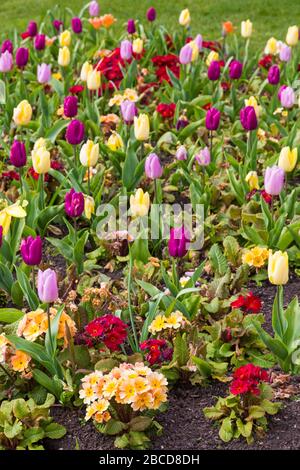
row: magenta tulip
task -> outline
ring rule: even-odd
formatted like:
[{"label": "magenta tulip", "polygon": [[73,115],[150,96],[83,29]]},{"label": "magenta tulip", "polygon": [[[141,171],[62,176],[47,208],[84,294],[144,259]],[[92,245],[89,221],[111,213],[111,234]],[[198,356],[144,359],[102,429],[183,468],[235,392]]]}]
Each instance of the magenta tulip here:
[{"label": "magenta tulip", "polygon": [[258,124],[257,122],[257,118],[254,107],[252,106],[247,106],[243,108],[242,108],[240,112],[240,117],[241,123],[245,130],[247,131],[251,131],[256,129]]},{"label": "magenta tulip", "polygon": [[170,233],[170,238],[168,243],[168,247],[169,253],[171,257],[176,257],[180,258],[185,256],[188,250],[188,244],[190,240],[188,233],[184,226],[181,227],[171,228]]},{"label": "magenta tulip", "polygon": [[73,187],[66,195],[65,198],[65,211],[68,216],[73,218],[80,217],[82,214],[84,210],[84,197],[82,193],[80,192],[76,192]]},{"label": "magenta tulip", "polygon": [[221,114],[219,110],[215,108],[211,108],[207,111],[206,115],[206,119],[205,124],[207,129],[211,131],[217,130],[219,126],[220,120],[220,116]]},{"label": "magenta tulip", "polygon": [[23,260],[27,265],[32,266],[38,265],[41,263],[42,257],[42,241],[40,236],[35,237],[29,236],[28,237],[22,240],[20,248],[21,255]]},{"label": "magenta tulip", "polygon": [[15,140],[12,145],[10,151],[10,161],[15,167],[20,168],[24,166],[25,166],[27,157],[26,156],[26,152],[25,145],[22,141]]}]

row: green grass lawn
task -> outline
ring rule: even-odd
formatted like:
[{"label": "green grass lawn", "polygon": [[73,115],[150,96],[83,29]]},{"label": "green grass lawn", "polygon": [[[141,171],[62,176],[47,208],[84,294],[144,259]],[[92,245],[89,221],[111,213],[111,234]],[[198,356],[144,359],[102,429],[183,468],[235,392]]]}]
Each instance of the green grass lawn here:
[{"label": "green grass lawn", "polygon": [[[200,32],[205,39],[216,39],[220,34],[220,23],[225,20],[231,20],[239,29],[241,20],[250,18],[254,25],[252,44],[259,47],[263,48],[268,37],[273,36],[284,41],[287,27],[294,24],[300,12],[300,0],[294,0],[179,0],[175,1],[165,0],[100,0],[101,14],[111,12],[117,17],[119,27],[129,18],[136,18],[144,20],[145,13],[148,7],[152,5],[157,9],[158,16],[157,21],[173,28],[177,27],[178,17],[181,9],[189,7],[192,18],[191,28],[193,34]],[[19,30],[24,30],[29,19],[39,20],[44,16],[48,9],[57,4],[62,7],[70,6],[76,14],[87,2],[83,0],[1,0],[0,21],[2,33],[10,30],[15,27]]]}]

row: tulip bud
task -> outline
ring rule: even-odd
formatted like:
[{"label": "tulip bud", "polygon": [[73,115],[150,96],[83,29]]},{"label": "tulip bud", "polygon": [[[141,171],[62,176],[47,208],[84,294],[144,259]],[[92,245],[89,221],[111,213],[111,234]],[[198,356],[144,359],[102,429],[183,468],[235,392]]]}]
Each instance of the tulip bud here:
[{"label": "tulip bud", "polygon": [[204,147],[206,148],[200,150],[200,151],[195,157],[196,161],[202,166],[207,166],[209,165],[211,161],[211,157],[210,152],[208,147]]},{"label": "tulip bud", "polygon": [[87,79],[89,72],[93,70],[93,66],[89,62],[85,62],[82,66],[80,75],[80,79],[83,81],[87,81]]},{"label": "tulip bud", "polygon": [[291,49],[288,45],[284,44],[282,44],[280,48],[279,55],[280,60],[284,62],[289,62],[291,58]]},{"label": "tulip bud", "polygon": [[50,157],[50,152],[45,148],[47,147],[41,147],[37,149],[32,151],[32,163],[34,171],[39,174],[43,174],[47,173],[50,169],[51,168]]},{"label": "tulip bud", "polygon": [[84,125],[81,121],[77,120],[72,120],[69,124],[66,131],[66,139],[70,145],[77,145],[81,143],[84,137]]},{"label": "tulip bud", "polygon": [[207,111],[206,115],[206,119],[205,124],[207,129],[213,131],[218,129],[220,121],[220,115],[221,115],[219,110],[215,108],[211,108]]},{"label": "tulip bud", "polygon": [[26,158],[27,160],[26,153],[25,145],[22,141],[15,140],[12,145],[10,151],[10,161],[14,166],[18,168],[22,167],[26,165]]},{"label": "tulip bud", "polygon": [[147,12],[146,16],[148,21],[151,22],[155,21],[156,17],[156,11],[154,7],[150,7],[147,11]]},{"label": "tulip bud", "polygon": [[95,203],[94,199],[90,196],[85,195],[84,198],[84,214],[86,218],[90,220],[92,215],[95,211]]},{"label": "tulip bud", "polygon": [[37,34],[37,29],[38,31],[37,24],[37,23],[33,21],[30,21],[28,25],[27,30],[28,33],[31,38],[35,37]]},{"label": "tulip bud", "polygon": [[278,52],[278,44],[277,40],[273,37],[271,37],[267,42],[266,46],[265,47],[265,51],[264,49],[265,54],[270,55],[276,55]]},{"label": "tulip bud", "polygon": [[190,13],[188,9],[185,9],[181,11],[179,18],[179,24],[185,27],[188,27],[190,24],[191,20]]},{"label": "tulip bud", "polygon": [[190,240],[190,238],[188,233],[184,226],[180,227],[171,228],[170,233],[170,238],[168,244],[169,255],[172,257],[176,257],[180,258],[185,256],[188,250],[188,244]]},{"label": "tulip bud", "polygon": [[163,170],[158,156],[154,153],[150,153],[147,157],[145,163],[145,173],[148,178],[153,179],[153,180],[161,177],[163,172]]},{"label": "tulip bud", "polygon": [[134,116],[134,130],[135,138],[140,141],[143,141],[149,139],[150,127],[149,119],[147,114],[140,114],[138,117]]},{"label": "tulip bud", "polygon": [[249,19],[245,21],[242,21],[241,24],[241,36],[245,38],[247,38],[251,37],[252,33],[252,23]]},{"label": "tulip bud", "polygon": [[215,51],[211,51],[208,55],[206,61],[206,65],[209,67],[212,62],[214,61],[218,62],[219,60],[219,54],[216,52]]},{"label": "tulip bud", "polygon": [[188,64],[192,61],[192,57],[193,51],[189,44],[186,44],[181,48],[179,56],[179,62],[184,65]]},{"label": "tulip bud", "polygon": [[123,100],[120,107],[122,116],[126,124],[130,124],[133,122],[134,118],[137,114],[137,110],[136,106],[134,102],[129,100]]},{"label": "tulip bud", "polygon": [[12,69],[13,65],[13,58],[11,53],[6,50],[5,52],[1,54],[0,59],[0,72],[4,73],[8,72]]},{"label": "tulip bud", "polygon": [[22,69],[23,68],[27,65],[29,57],[29,51],[27,48],[21,47],[17,49],[16,56],[16,65],[20,68]]},{"label": "tulip bud", "polygon": [[65,97],[64,102],[64,115],[67,117],[71,118],[75,117],[78,111],[78,98],[75,96],[71,96],[73,95]]},{"label": "tulip bud", "polygon": [[281,105],[286,108],[288,109],[292,108],[295,103],[295,94],[292,88],[288,86],[281,91],[280,96]]},{"label": "tulip bud", "polygon": [[273,85],[277,85],[279,83],[280,79],[280,70],[278,66],[276,65],[272,65],[274,66],[271,66],[268,72],[268,82]]},{"label": "tulip bud", "polygon": [[255,97],[253,96],[252,96],[249,98],[244,100],[245,104],[246,107],[251,106],[254,108],[257,118],[259,117],[260,113],[260,106],[259,106],[257,101]]},{"label": "tulip bud", "polygon": [[1,53],[3,53],[7,51],[11,54],[13,53],[13,43],[8,39],[6,40],[4,40],[1,46]]},{"label": "tulip bud", "polygon": [[181,145],[177,150],[175,155],[177,160],[183,161],[187,159],[187,153],[186,149],[184,145]]},{"label": "tulip bud", "polygon": [[130,208],[132,217],[142,217],[147,215],[149,210],[150,204],[150,198],[148,192],[144,193],[142,189],[138,188],[135,193],[135,194],[130,196]]},{"label": "tulip bud", "polygon": [[80,161],[82,165],[87,167],[91,167],[95,166],[99,157],[99,144],[94,144],[93,140],[88,140],[82,147],[80,151]]},{"label": "tulip bud", "polygon": [[284,185],[285,175],[283,169],[278,167],[279,166],[275,166],[271,167],[267,167],[264,178],[264,181],[265,191],[269,194],[273,196],[278,196],[282,190]]},{"label": "tulip bud", "polygon": [[268,269],[268,274],[269,280],[272,284],[277,285],[283,285],[287,283],[289,278],[289,269],[288,256],[287,252],[276,251],[274,254],[270,253],[269,252]]},{"label": "tulip bud", "polygon": [[209,80],[214,81],[218,80],[220,77],[220,75],[221,71],[219,62],[215,61],[212,61],[208,68],[208,76]]},{"label": "tulip bud", "polygon": [[132,44],[132,51],[136,54],[141,54],[143,51],[143,40],[140,38],[135,38]]},{"label": "tulip bud", "polygon": [[89,5],[89,15],[95,17],[97,17],[99,15],[100,11],[99,5],[97,1],[91,1]]},{"label": "tulip bud", "polygon": [[129,19],[127,25],[127,30],[128,34],[132,35],[133,34],[136,32],[135,23],[134,19]]},{"label": "tulip bud", "polygon": [[259,189],[259,185],[257,172],[255,171],[250,171],[246,176],[245,180],[248,184],[250,189],[250,191],[257,190]]},{"label": "tulip bud", "polygon": [[202,35],[200,34],[198,34],[195,39],[195,43],[200,53],[200,50],[201,52],[203,46],[203,42]]},{"label": "tulip bud", "polygon": [[80,18],[76,17],[73,17],[71,23],[72,29],[75,34],[80,34],[82,31],[82,22]]},{"label": "tulip bud", "polygon": [[61,29],[62,27],[63,29],[63,22],[57,19],[53,20],[53,23],[52,23],[54,27],[56,30],[57,31],[59,32]]},{"label": "tulip bud", "polygon": [[70,51],[68,47],[67,46],[63,46],[65,47],[59,48],[58,63],[61,67],[65,67],[69,65],[71,57],[70,56]]},{"label": "tulip bud", "polygon": [[55,302],[58,298],[58,292],[57,277],[55,271],[51,269],[47,269],[44,271],[38,270],[38,294],[39,298],[42,303],[46,303]]},{"label": "tulip bud", "polygon": [[46,42],[46,38],[44,34],[37,34],[35,37],[34,42],[34,46],[36,50],[41,50],[45,49]]},{"label": "tulip bud", "polygon": [[62,32],[59,37],[59,43],[61,47],[69,47],[71,44],[71,34],[69,30],[66,30]]},{"label": "tulip bud", "polygon": [[84,197],[82,193],[80,192],[76,193],[73,187],[67,194],[66,192],[65,201],[65,211],[68,216],[73,218],[80,217],[82,214],[84,210]]},{"label": "tulip bud", "polygon": [[106,144],[110,150],[115,151],[123,149],[124,147],[123,141],[121,137],[118,133],[114,132],[110,135],[110,136]]},{"label": "tulip bud", "polygon": [[238,79],[241,77],[243,69],[243,64],[240,62],[236,60],[232,60],[229,66],[229,75],[231,79]]},{"label": "tulip bud", "polygon": [[286,37],[286,42],[288,46],[296,46],[298,42],[299,38],[299,31],[297,26],[292,26],[288,28],[288,31]]},{"label": "tulip bud", "polygon": [[20,248],[21,255],[23,260],[27,265],[32,266],[38,265],[41,263],[42,257],[42,241],[40,236],[35,237],[29,236],[28,237],[22,240]]},{"label": "tulip bud", "polygon": [[122,60],[129,61],[132,57],[132,45],[130,41],[128,40],[124,40],[121,42],[120,49],[120,55]]},{"label": "tulip bud", "polygon": [[93,69],[88,73],[87,80],[87,87],[90,91],[91,90],[95,91],[99,89],[101,85],[101,74],[97,69]]},{"label": "tulip bud", "polygon": [[51,78],[51,65],[50,65],[43,63],[41,64],[39,64],[37,68],[37,79],[39,83],[43,84],[49,82]]},{"label": "tulip bud", "polygon": [[32,108],[28,101],[27,100],[23,100],[18,104],[16,108],[14,108],[13,115],[13,119],[16,125],[25,125],[29,123],[31,119],[32,115]]},{"label": "tulip bud", "polygon": [[289,148],[291,147],[285,146],[287,147],[283,147],[280,153],[278,164],[279,167],[287,173],[293,171],[297,163],[298,156],[298,152],[296,147],[292,149]]},{"label": "tulip bud", "polygon": [[247,106],[243,108],[242,108],[240,112],[240,117],[241,123],[245,130],[247,131],[251,131],[256,129],[258,124],[257,122],[257,118],[254,107],[252,106]]}]

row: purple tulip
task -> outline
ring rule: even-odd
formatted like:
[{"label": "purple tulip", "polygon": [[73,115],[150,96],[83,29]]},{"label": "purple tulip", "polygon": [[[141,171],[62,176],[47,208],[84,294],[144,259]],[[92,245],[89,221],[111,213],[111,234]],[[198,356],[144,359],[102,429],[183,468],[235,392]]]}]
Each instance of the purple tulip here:
[{"label": "purple tulip", "polygon": [[170,238],[168,244],[169,255],[172,257],[184,257],[189,249],[187,247],[190,240],[188,233],[184,226],[181,227],[171,228],[170,233]]},{"label": "purple tulip", "polygon": [[128,40],[124,40],[121,42],[120,49],[120,55],[123,60],[128,61],[132,58],[132,45],[130,41]]},{"label": "purple tulip", "polygon": [[82,31],[82,22],[80,18],[78,17],[74,17],[73,19],[72,17],[71,23],[72,29],[75,34],[80,34]]},{"label": "purple tulip", "polygon": [[186,149],[184,145],[181,145],[177,150],[175,156],[177,160],[183,161],[187,159],[187,153]]},{"label": "purple tulip", "polygon": [[207,111],[206,115],[206,119],[205,124],[207,129],[213,131],[218,129],[220,121],[220,116],[221,114],[219,110],[215,108],[211,108]]},{"label": "purple tulip", "polygon": [[291,58],[291,47],[285,44],[282,44],[279,53],[279,57],[281,61],[285,62],[289,62]]},{"label": "purple tulip", "polygon": [[99,5],[97,1],[92,1],[89,5],[89,15],[95,17],[97,17],[99,15],[100,11]]},{"label": "purple tulip", "polygon": [[156,11],[154,7],[150,7],[147,11],[146,17],[149,22],[153,22],[156,18]]},{"label": "purple tulip", "polygon": [[28,48],[21,47],[17,49],[16,56],[16,65],[20,68],[22,69],[23,68],[27,65],[29,57],[29,52]]},{"label": "purple tulip", "polygon": [[217,61],[212,61],[208,68],[208,72],[207,70],[209,80],[214,81],[218,80],[220,76],[221,71],[219,62]]},{"label": "purple tulip", "polygon": [[238,79],[241,77],[243,69],[243,64],[237,60],[232,60],[229,66],[229,75],[231,79]]},{"label": "purple tulip", "polygon": [[49,268],[44,271],[38,270],[38,296],[42,303],[48,303],[55,302],[58,298],[58,292],[57,277],[55,271]]},{"label": "purple tulip", "polygon": [[1,47],[1,53],[3,53],[7,51],[12,54],[13,52],[13,46],[12,42],[8,39],[6,40],[4,40]]},{"label": "purple tulip", "polygon": [[275,196],[279,195],[283,188],[284,184],[285,177],[285,173],[283,169],[277,166],[272,166],[274,167],[267,167],[264,178],[264,183],[265,191],[269,194],[273,196]]},{"label": "purple tulip", "polygon": [[289,109],[290,108],[292,108],[295,103],[295,94],[292,88],[287,86],[287,87],[282,90],[280,94],[280,101],[282,106]]},{"label": "purple tulip", "polygon": [[268,72],[268,82],[273,85],[277,85],[279,83],[280,79],[280,70],[278,66],[276,65],[272,65],[274,66],[271,66]]},{"label": "purple tulip", "polygon": [[206,148],[200,150],[200,151],[195,157],[196,161],[202,166],[206,166],[210,164],[211,160],[211,157],[210,152],[208,147],[204,147]]},{"label": "purple tulip", "polygon": [[30,21],[27,28],[27,32],[29,35],[29,36],[33,38],[34,37],[37,35],[38,28],[37,27],[37,23],[33,21]]},{"label": "purple tulip", "polygon": [[4,73],[8,72],[12,69],[13,65],[13,58],[11,53],[7,51],[6,51],[0,55],[0,72]]},{"label": "purple tulip", "polygon": [[53,25],[56,30],[57,31],[59,32],[63,27],[63,22],[61,20],[55,19],[52,24],[53,24]]},{"label": "purple tulip", "polygon": [[240,117],[241,123],[245,130],[247,131],[251,131],[256,129],[258,124],[257,122],[257,118],[254,107],[252,106],[247,106],[243,108],[242,108],[240,112]]},{"label": "purple tulip", "polygon": [[41,50],[45,49],[46,39],[45,35],[43,34],[37,34],[35,37],[34,42],[34,46],[36,50]]},{"label": "purple tulip", "polygon": [[69,124],[66,131],[66,140],[72,145],[76,145],[80,144],[83,140],[84,136],[84,125],[81,121],[77,120],[72,120]]},{"label": "purple tulip", "polygon": [[202,49],[203,43],[203,39],[201,34],[198,34],[195,39],[195,43],[199,51],[199,53]]},{"label": "purple tulip", "polygon": [[42,257],[42,240],[40,236],[35,237],[29,236],[28,237],[22,240],[20,248],[21,255],[23,260],[27,265],[32,266],[38,265],[41,263]]},{"label": "purple tulip", "polygon": [[3,240],[3,228],[0,224],[0,248],[1,248]]},{"label": "purple tulip", "polygon": [[49,82],[51,78],[51,65],[50,65],[43,63],[37,66],[37,79],[39,83],[43,84]]},{"label": "purple tulip", "polygon": [[26,162],[27,159],[26,154],[25,144],[21,141],[15,140],[12,145],[10,151],[10,161],[15,167],[19,168],[25,166]]},{"label": "purple tulip", "polygon": [[192,49],[188,43],[181,48],[179,56],[179,62],[184,65],[186,65],[190,63],[192,59]]},{"label": "purple tulip", "polygon": [[78,100],[77,96],[70,95],[64,98],[64,115],[69,118],[72,118],[76,116],[78,111]]},{"label": "purple tulip", "polygon": [[76,218],[76,217],[80,217],[84,210],[84,197],[82,193],[80,192],[76,192],[73,187],[67,194],[66,192],[65,201],[65,211],[68,216]]},{"label": "purple tulip", "polygon": [[129,19],[127,23],[127,30],[128,34],[132,35],[133,34],[136,32],[135,23],[134,19]]},{"label": "purple tulip", "polygon": [[135,103],[129,100],[124,100],[121,104],[120,109],[121,107],[121,113],[124,120],[126,124],[131,124],[133,121],[135,116],[137,116],[138,112]]},{"label": "purple tulip", "polygon": [[178,131],[186,127],[189,123],[188,119],[184,116],[181,117],[180,116],[176,123],[176,130]]},{"label": "purple tulip", "polygon": [[145,173],[148,178],[153,179],[153,180],[161,177],[163,172],[163,170],[158,156],[154,153],[150,153],[147,157],[145,163]]}]

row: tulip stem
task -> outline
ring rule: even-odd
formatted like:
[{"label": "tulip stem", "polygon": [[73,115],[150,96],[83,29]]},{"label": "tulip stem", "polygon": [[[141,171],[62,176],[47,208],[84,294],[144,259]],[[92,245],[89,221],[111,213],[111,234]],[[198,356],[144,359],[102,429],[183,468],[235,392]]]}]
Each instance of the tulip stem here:
[{"label": "tulip stem", "polygon": [[22,167],[20,167],[19,170],[20,186],[20,192],[22,196],[23,194],[23,188],[22,173]]},{"label": "tulip stem", "polygon": [[132,266],[133,268],[132,259],[132,255],[130,249],[129,250],[129,262],[128,283],[127,287],[128,299],[128,307],[130,319],[130,321],[133,333],[136,352],[139,350],[139,345],[135,325],[132,308],[131,301],[131,294],[132,274]]},{"label": "tulip stem", "polygon": [[40,201],[40,206],[41,210],[43,210],[45,206],[44,195],[44,174],[40,174],[39,179],[39,183]]},{"label": "tulip stem", "polygon": [[73,146],[74,152],[74,163],[76,170],[78,166],[77,163],[77,149],[76,145]]},{"label": "tulip stem", "polygon": [[36,288],[35,277],[35,268],[36,267],[32,266],[32,279],[33,291],[36,292]]},{"label": "tulip stem", "polygon": [[178,259],[175,260],[175,257],[172,257],[172,272],[173,282],[177,289],[179,289],[179,281],[178,277],[176,261],[178,262]]},{"label": "tulip stem", "polygon": [[214,131],[210,130],[210,150],[211,158],[212,160],[213,150],[213,132]]},{"label": "tulip stem", "polygon": [[87,170],[88,172],[88,176],[87,174],[88,178],[88,192],[89,196],[91,195],[91,191],[90,178],[90,168],[88,165],[88,170]]},{"label": "tulip stem", "polygon": [[47,312],[48,324],[48,328],[50,343],[51,352],[53,355],[54,351],[53,340],[52,341],[51,325],[50,310],[49,303],[47,306]]}]

